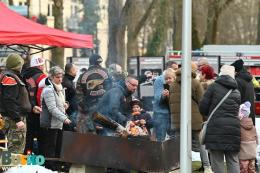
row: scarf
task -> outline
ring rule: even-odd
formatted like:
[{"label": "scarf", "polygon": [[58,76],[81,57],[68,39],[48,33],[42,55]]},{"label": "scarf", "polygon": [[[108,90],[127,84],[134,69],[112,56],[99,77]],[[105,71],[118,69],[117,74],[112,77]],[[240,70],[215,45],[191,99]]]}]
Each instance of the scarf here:
[{"label": "scarf", "polygon": [[64,106],[65,102],[65,96],[63,92],[63,88],[61,84],[57,84],[53,83],[53,86],[56,88],[58,97],[59,99],[63,104]]}]

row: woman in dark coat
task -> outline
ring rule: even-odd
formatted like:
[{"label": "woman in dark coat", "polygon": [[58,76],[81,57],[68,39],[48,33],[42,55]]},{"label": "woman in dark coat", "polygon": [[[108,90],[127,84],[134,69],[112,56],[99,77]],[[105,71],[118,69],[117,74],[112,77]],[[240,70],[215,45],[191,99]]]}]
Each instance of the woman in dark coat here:
[{"label": "woman in dark coat", "polygon": [[209,122],[207,128],[205,139],[205,143],[206,147],[209,151],[211,156],[211,165],[214,172],[219,173],[224,173],[224,155],[226,160],[228,173],[238,173],[240,170],[239,165],[238,154],[240,147],[240,122],[238,118],[238,113],[240,102],[240,93],[237,88],[237,84],[234,78],[235,70],[233,66],[224,65],[221,69],[220,76],[213,84],[209,86],[204,95],[200,103],[200,111],[203,116],[208,117],[213,110],[226,94],[231,89],[233,89],[231,93],[219,107],[215,112]]}]

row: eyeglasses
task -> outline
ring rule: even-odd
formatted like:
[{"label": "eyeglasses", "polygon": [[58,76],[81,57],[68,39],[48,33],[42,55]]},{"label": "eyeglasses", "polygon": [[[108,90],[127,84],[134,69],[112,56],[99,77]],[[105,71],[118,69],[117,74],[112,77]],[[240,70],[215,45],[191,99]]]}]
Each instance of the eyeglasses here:
[{"label": "eyeglasses", "polygon": [[134,87],[138,87],[138,84],[134,84],[129,81],[127,81],[128,83]]}]

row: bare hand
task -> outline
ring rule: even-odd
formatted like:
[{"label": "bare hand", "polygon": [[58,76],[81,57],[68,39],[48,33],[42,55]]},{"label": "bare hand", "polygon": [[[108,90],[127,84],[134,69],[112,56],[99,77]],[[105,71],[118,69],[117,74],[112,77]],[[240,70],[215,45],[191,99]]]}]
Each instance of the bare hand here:
[{"label": "bare hand", "polygon": [[38,114],[42,112],[42,108],[38,106],[34,106],[33,109],[33,113]]},{"label": "bare hand", "polygon": [[69,107],[69,103],[67,102],[65,102],[64,107],[66,111]]},{"label": "bare hand", "polygon": [[99,126],[94,127],[98,130],[102,130],[103,128],[104,127]]},{"label": "bare hand", "polygon": [[140,122],[140,124],[144,125],[145,123],[146,125],[146,121],[143,119],[141,119]]},{"label": "bare hand", "polygon": [[16,123],[17,130],[18,129],[25,129],[25,125],[23,121],[20,121]]},{"label": "bare hand", "polygon": [[168,97],[169,95],[169,90],[165,89],[164,89],[162,93],[162,94],[164,97]]},{"label": "bare hand", "polygon": [[71,122],[68,118],[64,120],[64,124],[70,124]]},{"label": "bare hand", "polygon": [[138,120],[134,121],[135,126],[137,124],[139,124],[139,122],[141,121]]}]

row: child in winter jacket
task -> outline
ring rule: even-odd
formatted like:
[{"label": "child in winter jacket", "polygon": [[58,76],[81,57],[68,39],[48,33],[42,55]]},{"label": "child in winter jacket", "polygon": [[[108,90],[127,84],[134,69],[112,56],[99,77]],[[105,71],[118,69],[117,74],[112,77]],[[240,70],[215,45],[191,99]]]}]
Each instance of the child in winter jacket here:
[{"label": "child in winter jacket", "polygon": [[153,122],[151,117],[149,113],[148,113],[142,109],[142,104],[139,100],[135,99],[130,104],[132,109],[132,113],[131,120],[134,124],[142,128],[143,131],[148,135],[152,134],[151,133],[150,129],[153,127]]},{"label": "child in winter jacket", "polygon": [[255,164],[256,152],[257,142],[258,144],[256,129],[253,124],[253,120],[249,117],[251,104],[248,101],[243,104],[240,105],[239,114],[241,129],[241,143],[239,155],[240,168],[240,172],[243,173],[255,173]]}]

